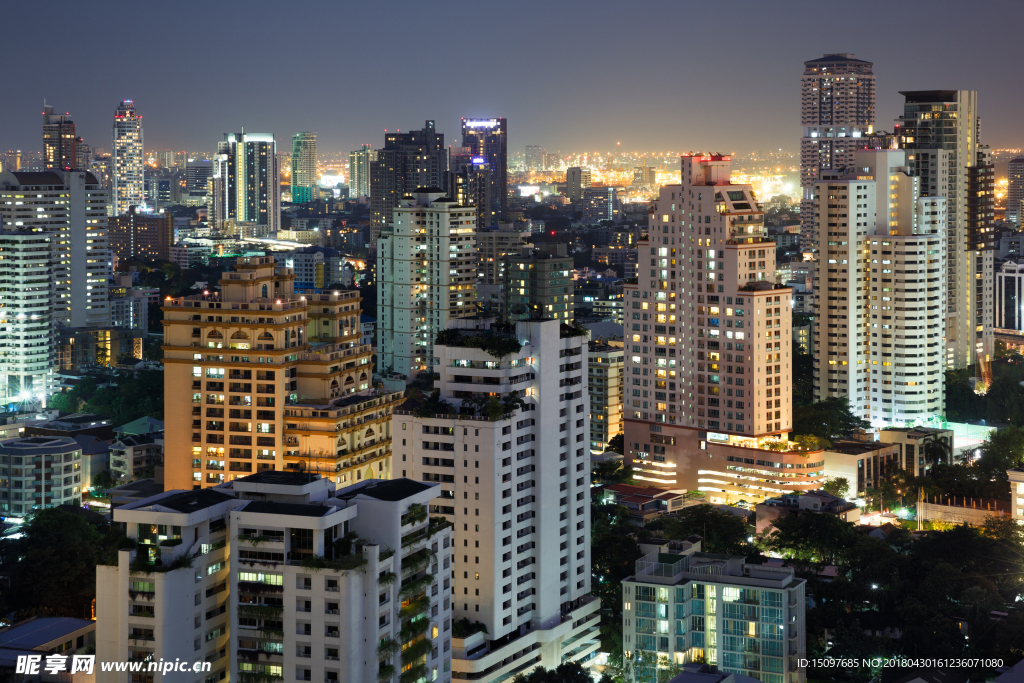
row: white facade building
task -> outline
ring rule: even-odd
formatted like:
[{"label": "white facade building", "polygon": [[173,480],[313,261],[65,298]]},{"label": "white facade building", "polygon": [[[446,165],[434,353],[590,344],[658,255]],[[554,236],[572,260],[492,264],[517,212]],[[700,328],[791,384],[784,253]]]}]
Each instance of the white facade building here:
[{"label": "white facade building", "polygon": [[436,334],[447,328],[449,320],[475,314],[477,267],[476,234],[476,207],[455,205],[440,189],[428,188],[417,192],[414,198],[402,199],[394,210],[393,224],[382,228],[378,244],[378,313],[380,368],[411,377],[434,366],[432,350]]},{"label": "white facade building", "polygon": [[143,206],[145,202],[144,183],[144,152],[141,119],[132,100],[123,100],[114,114],[112,148],[112,170],[111,174],[112,190],[111,204],[112,215],[118,216],[127,212],[130,206]]},{"label": "white facade building", "polygon": [[54,286],[53,316],[57,324],[74,327],[109,326],[108,282],[110,278],[110,256],[107,239],[107,206],[108,196],[91,173],[78,171],[51,171],[39,173],[0,171],[0,219],[4,230],[28,230],[53,235]]},{"label": "white facade building", "polygon": [[1024,332],[1024,259],[1016,261],[1008,261],[1002,264],[1000,270],[995,273],[995,320],[994,325],[996,329]]},{"label": "white facade building", "polygon": [[[408,480],[368,480],[338,491],[330,480],[303,473],[263,472],[206,490],[171,491],[116,509],[114,516],[138,547],[119,551],[116,565],[97,567],[97,655],[100,660],[156,659],[212,662],[203,680],[260,678],[373,683],[397,680],[401,673],[414,680],[451,681],[450,530],[446,522],[430,521],[425,509],[436,487]],[[128,682],[130,674],[123,673],[109,679]]]},{"label": "white facade building", "polygon": [[28,395],[36,397],[45,396],[51,393],[54,367],[56,362],[56,337],[53,317],[54,297],[54,285],[53,234],[21,229],[0,230],[0,335],[0,400],[5,404],[25,399]]},{"label": "white facade building", "polygon": [[[440,414],[446,407],[435,403],[438,414],[422,418],[429,406],[394,413],[395,468],[414,479],[442,484],[430,510],[454,522],[453,580],[454,617],[487,627],[453,642],[455,678],[504,681],[539,664],[552,669],[564,660],[582,660],[598,649],[599,601],[590,595],[589,415],[587,385],[587,338],[564,331],[559,320],[523,321],[504,327],[487,318],[452,320],[442,343],[434,346],[441,399],[460,409],[460,414]],[[501,357],[469,345],[473,337],[506,346]],[[514,391],[526,403],[519,408],[500,403]]]},{"label": "white facade building", "polygon": [[920,179],[908,173],[905,152],[897,150],[859,150],[847,175],[840,179],[818,181],[814,191],[814,218],[819,231],[818,294],[815,321],[815,400],[833,396],[848,397],[852,412],[879,428],[924,421],[944,413],[946,269],[946,201],[943,197],[920,197]]}]

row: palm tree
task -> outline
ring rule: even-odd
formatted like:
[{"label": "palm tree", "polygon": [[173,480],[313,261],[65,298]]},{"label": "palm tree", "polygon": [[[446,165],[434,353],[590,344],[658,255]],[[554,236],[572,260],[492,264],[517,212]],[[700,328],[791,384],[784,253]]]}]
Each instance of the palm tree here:
[{"label": "palm tree", "polygon": [[945,438],[940,438],[937,434],[933,434],[922,443],[922,454],[929,465],[946,464],[951,464],[952,460],[952,450],[949,440]]}]

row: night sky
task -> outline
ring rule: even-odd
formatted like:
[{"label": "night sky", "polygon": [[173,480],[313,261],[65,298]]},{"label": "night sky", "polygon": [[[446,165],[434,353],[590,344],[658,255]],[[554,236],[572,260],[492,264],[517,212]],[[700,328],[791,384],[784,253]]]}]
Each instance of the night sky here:
[{"label": "night sky", "polygon": [[415,129],[432,117],[449,142],[457,142],[460,116],[506,116],[509,120],[510,152],[534,143],[561,152],[614,149],[645,151],[705,149],[733,152],[799,147],[799,79],[803,62],[829,52],[851,52],[874,63],[878,97],[876,126],[890,131],[901,106],[900,89],[977,89],[984,142],[995,148],[1024,145],[1024,57],[1020,56],[1024,2],[941,0],[902,2],[766,2],[762,0],[635,2],[576,1],[438,2],[152,2],[4,2],[1,148],[41,149],[40,115],[44,97],[60,111],[70,111],[87,144],[110,149],[111,118],[120,99],[134,99],[143,118],[146,149],[213,150],[224,131],[274,132],[283,150],[294,131],[317,131],[321,152],[349,150],[365,142],[381,147],[384,129]]}]

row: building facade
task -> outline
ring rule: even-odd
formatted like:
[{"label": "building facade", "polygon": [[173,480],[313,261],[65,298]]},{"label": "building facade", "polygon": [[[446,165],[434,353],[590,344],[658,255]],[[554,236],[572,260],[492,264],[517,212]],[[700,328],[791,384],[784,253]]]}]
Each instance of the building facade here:
[{"label": "building facade", "polygon": [[566,171],[567,194],[571,204],[578,204],[582,202],[584,190],[591,186],[591,173],[589,169],[584,169],[580,167],[569,167]]},{"label": "building facade", "polygon": [[0,338],[0,399],[5,404],[34,397],[45,403],[45,397],[52,392],[53,372],[56,361],[54,261],[54,234],[22,228],[8,228],[0,229],[0,308],[2,312]]},{"label": "building facade", "polygon": [[[210,680],[262,677],[334,681],[387,682],[407,674],[408,679],[450,681],[451,635],[450,577],[445,576],[452,555],[449,526],[429,520],[424,511],[434,487],[417,482],[375,480],[344,488],[306,473],[273,473],[252,475],[207,491],[170,491],[117,508],[113,516],[137,546],[119,552],[115,564],[97,567],[97,656],[111,660],[186,659],[210,662]],[[109,680],[131,681],[127,672]]]},{"label": "building facade", "polygon": [[108,196],[91,173],[78,171],[16,172],[0,171],[0,217],[4,230],[25,230],[52,235],[54,273],[53,318],[60,325],[74,327],[104,326],[109,324],[108,283],[110,276],[110,257],[107,238],[107,208]]},{"label": "building facade", "polygon": [[318,197],[318,185],[319,177],[317,169],[317,154],[316,133],[307,132],[293,134],[292,141],[291,170],[291,197],[292,203],[309,203]]},{"label": "building facade", "polygon": [[820,464],[814,454],[800,453],[787,441],[792,428],[791,289],[772,282],[774,246],[765,233],[763,214],[749,186],[730,182],[730,157],[709,154],[681,157],[681,183],[661,187],[659,199],[652,204],[648,238],[638,241],[640,266],[638,282],[624,285],[626,363],[625,456],[637,479],[661,487],[704,491],[713,502],[756,501],[763,496],[821,487]]},{"label": "building facade", "polygon": [[476,311],[477,252],[476,247],[476,213],[474,207],[459,206],[437,188],[424,188],[409,199],[403,199],[394,210],[392,223],[385,227],[377,242],[379,358],[381,368],[413,378],[418,372],[428,371],[434,366],[432,350],[437,333],[447,328],[449,320],[474,315]]},{"label": "building facade", "polygon": [[410,194],[419,188],[443,188],[447,166],[447,152],[444,146],[444,135],[436,132],[434,121],[427,120],[423,129],[406,133],[386,133],[384,147],[376,151],[376,157],[370,160],[371,243],[375,245],[383,227],[392,225],[395,210],[405,195]]},{"label": "building facade", "polygon": [[588,384],[590,396],[590,447],[592,451],[601,452],[607,449],[612,438],[624,433],[623,414],[624,367],[623,358],[624,350],[622,344],[612,345],[599,342],[590,342],[588,353]]},{"label": "building facade", "polygon": [[55,115],[53,106],[44,104],[43,113],[43,168],[61,170],[82,169],[88,168],[79,164],[78,141],[75,125],[69,113]]},{"label": "building facade", "polygon": [[1019,230],[1024,224],[1024,156],[1013,158],[1008,164],[1008,181],[1006,199],[1006,221],[1017,226]]},{"label": "building facade", "polygon": [[237,134],[225,134],[224,140],[218,143],[218,152],[214,160],[214,196],[212,196],[214,220],[220,222],[232,219],[238,222],[266,226],[270,234],[276,233],[280,227],[280,183],[275,139],[272,134],[241,133]]},{"label": "building facade", "polygon": [[170,212],[151,214],[138,213],[136,206],[132,206],[123,214],[111,217],[108,221],[108,238],[111,250],[119,260],[169,260],[169,247],[174,243],[174,227],[173,216]]},{"label": "building facade", "polygon": [[530,235],[529,231],[521,230],[514,224],[502,224],[494,228],[478,228],[476,235],[478,259],[478,276],[480,284],[502,284],[505,280],[505,270],[508,257],[519,253],[526,238]]},{"label": "building facade", "polygon": [[820,58],[806,62],[801,81],[801,184],[803,188],[803,198],[801,204],[801,251],[806,252],[816,251],[813,215],[813,190],[822,170],[840,170],[850,165],[854,152],[862,146],[857,140],[872,132],[875,118],[875,80],[871,62],[857,59],[851,54],[827,54]]},{"label": "building facade", "polygon": [[820,246],[817,277],[819,285],[818,305],[814,319],[814,384],[816,401],[831,397],[847,397],[853,413],[880,428],[925,421],[944,414],[945,329],[947,257],[946,199],[921,195],[921,179],[910,174],[904,150],[865,150],[856,152],[851,173],[840,178],[818,181],[814,191],[814,219]]},{"label": "building facade", "polygon": [[376,160],[376,151],[368,144],[363,144],[360,149],[349,152],[349,196],[354,199],[370,196],[370,164]]},{"label": "building facade", "polygon": [[144,182],[144,152],[142,123],[132,100],[123,100],[114,114],[111,166],[111,216],[118,216],[127,212],[130,206],[142,207],[145,203]]},{"label": "building facade", "polygon": [[[320,472],[340,483],[363,479],[368,473],[386,478],[390,471],[390,434],[387,418],[401,394],[371,390],[371,348],[360,343],[358,292],[300,294],[293,289],[294,274],[289,268],[275,267],[273,257],[242,257],[236,262],[235,271],[223,274],[220,297],[200,295],[163,301],[165,392],[171,407],[166,416],[166,478],[169,488],[196,488],[213,486],[250,473],[289,469]],[[191,404],[181,404],[182,395],[191,396]],[[224,315],[226,309],[238,315]]]},{"label": "building facade", "polygon": [[994,325],[996,329],[1024,332],[1024,259],[1019,262],[1011,261],[1004,262],[995,275],[995,316]]},{"label": "building facade", "polygon": [[989,211],[989,156],[979,141],[980,130],[976,91],[937,90],[900,92],[905,97],[904,111],[900,118],[900,148],[906,150],[911,173],[921,178],[921,195],[945,197],[947,210],[947,279],[946,362],[949,367],[963,367],[988,358],[993,350],[993,314],[994,250],[997,240]]},{"label": "building facade", "polygon": [[[551,668],[566,660],[582,659],[597,649],[599,601],[590,596],[589,420],[585,362],[587,337],[565,333],[559,321],[524,321],[505,327],[486,317],[452,320],[443,343],[435,346],[441,400],[449,403],[460,413],[427,415],[427,407],[395,413],[396,469],[417,480],[442,483],[430,509],[453,523],[453,618],[482,624],[487,630],[455,643],[453,666],[456,678],[501,681],[539,665]],[[500,358],[466,342],[481,336],[509,346]],[[502,403],[517,394],[523,404]]]},{"label": "building facade", "polygon": [[508,221],[508,195],[507,120],[503,118],[462,118],[462,147],[468,149],[474,158],[482,158],[486,166],[487,180],[490,186],[487,222],[477,223],[481,227],[495,225]]},{"label": "building facade", "polygon": [[723,673],[737,674],[769,683],[801,683],[806,680],[806,668],[798,663],[806,657],[806,581],[795,576],[794,568],[747,564],[744,557],[701,552],[701,537],[694,536],[684,541],[670,541],[635,562],[635,574],[623,580],[623,648],[633,662],[637,680],[659,680],[659,671],[667,670],[669,678],[684,665],[695,661],[717,666]]},{"label": "building facade", "polygon": [[542,243],[530,248],[523,248],[519,254],[507,257],[504,282],[505,308],[511,318],[517,320],[536,318],[550,318],[570,321],[574,320],[573,258],[567,254],[567,244]]},{"label": "building facade", "polygon": [[65,504],[77,507],[81,504],[83,465],[81,445],[74,438],[55,436],[32,436],[0,440],[0,464],[3,472],[0,476],[0,507],[6,515],[21,517],[35,510],[60,506]]}]

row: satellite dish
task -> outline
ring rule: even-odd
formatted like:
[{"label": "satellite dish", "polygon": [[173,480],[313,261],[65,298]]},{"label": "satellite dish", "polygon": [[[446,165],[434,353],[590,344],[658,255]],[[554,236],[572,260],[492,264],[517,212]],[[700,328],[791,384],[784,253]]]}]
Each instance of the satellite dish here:
[{"label": "satellite dish", "polygon": [[510,312],[518,315],[527,313],[529,309],[525,304],[519,303],[510,305]]}]

